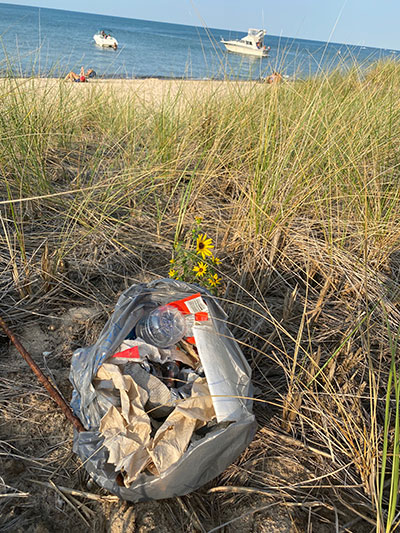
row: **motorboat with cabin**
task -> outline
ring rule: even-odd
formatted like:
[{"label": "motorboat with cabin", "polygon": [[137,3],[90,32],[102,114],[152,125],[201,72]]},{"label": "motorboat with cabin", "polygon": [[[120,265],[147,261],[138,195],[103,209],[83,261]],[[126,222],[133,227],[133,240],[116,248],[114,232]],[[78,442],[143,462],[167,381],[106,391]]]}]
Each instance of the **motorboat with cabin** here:
[{"label": "motorboat with cabin", "polygon": [[264,45],[264,38],[267,32],[262,29],[254,29],[250,28],[247,35],[241,39],[231,40],[225,40],[221,37],[221,43],[225,45],[226,49],[230,52],[255,56],[260,57],[267,57],[271,48]]},{"label": "motorboat with cabin", "polygon": [[93,36],[93,38],[96,44],[97,45],[104,48],[112,48],[116,50],[118,46],[118,42],[116,38],[113,36],[111,31],[107,30],[101,29]]}]

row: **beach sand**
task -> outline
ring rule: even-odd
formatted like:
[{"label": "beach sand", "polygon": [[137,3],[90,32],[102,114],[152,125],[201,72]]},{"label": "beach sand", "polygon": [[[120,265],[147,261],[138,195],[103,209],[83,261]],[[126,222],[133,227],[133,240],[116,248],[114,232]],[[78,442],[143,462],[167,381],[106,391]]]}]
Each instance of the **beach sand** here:
[{"label": "beach sand", "polygon": [[140,101],[147,104],[153,103],[158,104],[166,99],[170,100],[178,97],[184,102],[190,103],[191,101],[212,96],[225,95],[232,91],[246,94],[253,90],[259,90],[266,85],[257,81],[203,80],[161,79],[154,78],[134,79],[91,79],[86,83],[76,83],[57,78],[18,78],[10,79],[2,78],[1,83],[12,84],[22,88],[35,90],[44,90],[55,89],[61,86],[69,87],[79,95],[83,91],[103,90],[118,95],[122,98],[136,97]]}]

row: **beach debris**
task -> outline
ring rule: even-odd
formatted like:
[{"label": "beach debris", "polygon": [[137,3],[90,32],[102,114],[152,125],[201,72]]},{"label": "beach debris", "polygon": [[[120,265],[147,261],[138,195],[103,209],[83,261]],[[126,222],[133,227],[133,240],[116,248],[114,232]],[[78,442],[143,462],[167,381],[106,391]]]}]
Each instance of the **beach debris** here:
[{"label": "beach debris", "polygon": [[70,378],[74,388],[71,406],[89,431],[75,435],[74,448],[94,481],[121,498],[132,501],[164,498],[186,494],[196,489],[223,471],[241,452],[253,438],[256,426],[251,403],[252,392],[249,366],[226,325],[226,316],[214,297],[206,290],[177,280],[166,279],[131,287],[122,294],[111,317],[94,345],[77,350],[73,355]]},{"label": "beach debris", "polygon": [[[146,470],[159,476],[183,455],[194,431],[213,419],[215,415],[212,401],[205,378],[198,378],[193,383],[191,396],[184,400],[172,400],[168,388],[158,379],[136,365],[140,373],[133,373],[136,381],[143,379],[143,374],[147,374],[151,378],[142,388],[129,374],[123,374],[123,370],[118,365],[105,364],[100,367],[97,376],[99,386],[104,381],[111,381],[120,396],[120,406],[111,406],[101,421],[100,432],[105,437],[104,445],[109,451],[108,463],[115,465],[115,472],[123,472],[124,485],[128,488],[141,472]],[[161,406],[153,408],[154,400],[149,400],[156,389],[156,396],[163,396],[159,392],[159,387],[165,387],[166,401],[164,407],[167,411],[160,412]],[[158,418],[168,415],[152,437],[152,419],[156,413]],[[154,385],[148,384],[158,382]]]}]

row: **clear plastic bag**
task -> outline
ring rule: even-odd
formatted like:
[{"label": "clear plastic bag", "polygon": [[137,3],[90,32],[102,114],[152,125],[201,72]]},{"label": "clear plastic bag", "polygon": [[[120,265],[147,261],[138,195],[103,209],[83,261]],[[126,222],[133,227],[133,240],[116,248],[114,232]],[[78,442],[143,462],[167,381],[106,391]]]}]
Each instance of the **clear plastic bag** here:
[{"label": "clear plastic bag", "polygon": [[[97,342],[92,346],[79,349],[74,353],[71,364],[70,379],[74,387],[71,405],[74,412],[81,420],[88,431],[74,434],[74,450],[82,460],[86,469],[98,484],[123,499],[135,502],[153,499],[160,499],[183,495],[195,490],[221,473],[233,462],[253,439],[256,429],[255,417],[252,413],[252,399],[251,370],[226,324],[226,315],[214,297],[205,290],[193,285],[173,280],[165,279],[145,284],[135,285],[123,292],[118,301],[113,314],[104,327]],[[142,317],[155,307],[199,293],[208,306],[212,327],[217,340],[215,348],[215,365],[220,366],[235,398],[235,421],[216,423],[203,438],[191,443],[181,458],[159,476],[142,473],[128,488],[117,483],[117,475],[112,464],[107,463],[109,451],[103,446],[104,439],[99,430],[100,422],[103,412],[93,381],[99,368],[116,350]]]}]

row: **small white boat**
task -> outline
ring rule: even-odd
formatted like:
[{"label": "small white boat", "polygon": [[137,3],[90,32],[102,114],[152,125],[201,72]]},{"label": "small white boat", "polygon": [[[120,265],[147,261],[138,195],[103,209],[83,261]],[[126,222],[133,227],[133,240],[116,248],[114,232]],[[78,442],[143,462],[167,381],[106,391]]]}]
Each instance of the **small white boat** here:
[{"label": "small white boat", "polygon": [[117,49],[118,45],[118,43],[116,39],[109,30],[100,30],[93,36],[94,42],[95,40],[96,45],[103,47]]},{"label": "small white boat", "polygon": [[264,30],[256,29],[249,29],[247,35],[241,39],[231,40],[227,40],[221,39],[221,43],[225,45],[226,49],[231,52],[242,54],[251,55],[259,57],[267,57],[271,48],[264,45],[264,36],[268,33]]}]

